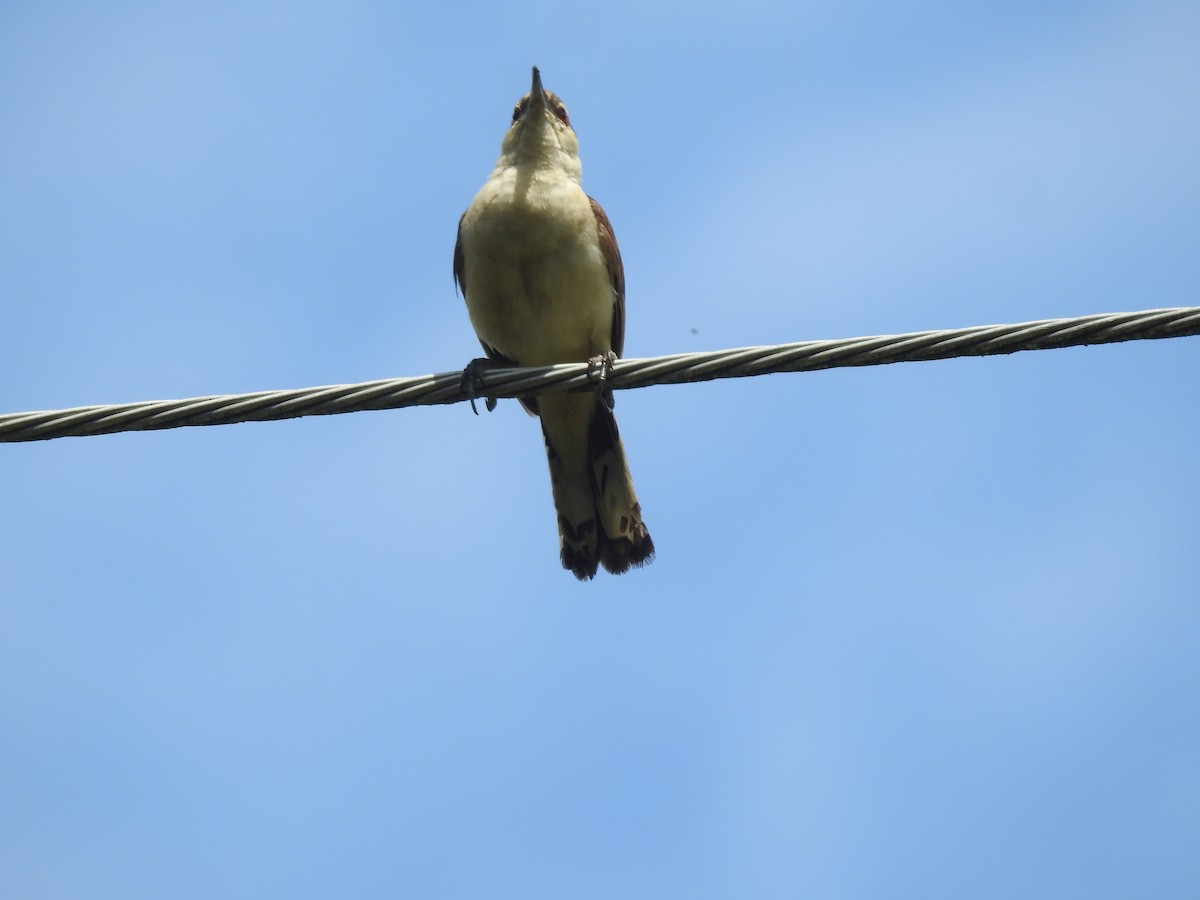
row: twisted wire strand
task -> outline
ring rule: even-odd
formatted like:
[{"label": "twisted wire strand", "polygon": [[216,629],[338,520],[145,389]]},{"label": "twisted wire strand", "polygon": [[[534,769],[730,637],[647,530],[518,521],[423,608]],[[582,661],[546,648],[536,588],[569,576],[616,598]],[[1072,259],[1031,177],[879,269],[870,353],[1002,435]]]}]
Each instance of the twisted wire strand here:
[{"label": "twisted wire strand", "polygon": [[[1200,334],[1200,307],[1182,307],[891,335],[812,341],[617,361],[604,377],[607,388],[621,389],[788,372],[989,355]],[[0,442],[25,442],[65,437],[207,425],[218,425],[461,402],[473,398],[461,371],[353,384],[110,405],[0,415]],[[499,398],[596,389],[599,375],[587,362],[532,368],[486,368],[480,372],[475,396]]]}]

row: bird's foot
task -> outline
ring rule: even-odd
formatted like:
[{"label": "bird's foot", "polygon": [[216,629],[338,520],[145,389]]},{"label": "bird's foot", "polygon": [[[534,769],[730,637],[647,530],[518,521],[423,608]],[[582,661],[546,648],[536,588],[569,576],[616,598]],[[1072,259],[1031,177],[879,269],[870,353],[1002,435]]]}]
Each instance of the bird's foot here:
[{"label": "bird's foot", "polygon": [[[461,385],[468,398],[473,412],[478,415],[475,402],[482,392],[482,373],[490,369],[503,368],[506,364],[489,358],[483,357],[474,359],[463,369]],[[494,411],[497,404],[497,399],[493,397],[485,397],[485,405],[488,412]]]},{"label": "bird's foot", "polygon": [[613,392],[607,388],[607,379],[611,374],[618,357],[614,351],[610,350],[603,354],[588,359],[588,378],[596,383],[598,392],[607,408],[611,411],[614,405]]}]

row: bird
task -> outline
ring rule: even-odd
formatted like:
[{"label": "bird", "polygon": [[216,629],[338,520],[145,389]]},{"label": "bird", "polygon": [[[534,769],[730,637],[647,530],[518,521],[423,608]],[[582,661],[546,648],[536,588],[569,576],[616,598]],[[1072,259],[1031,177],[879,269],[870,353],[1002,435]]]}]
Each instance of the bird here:
[{"label": "bird", "polygon": [[531,90],[517,101],[493,171],[460,218],[453,260],[454,281],[465,301],[469,318],[486,355],[467,368],[466,379],[479,365],[538,366],[582,361],[601,368],[600,389],[590,392],[519,397],[524,408],[540,420],[549,466],[562,566],[583,582],[592,579],[600,567],[616,575],[652,561],[655,549],[642,514],[613,411],[612,391],[603,388],[603,374],[623,352],[625,325],[625,273],[612,225],[602,207],[583,190],[578,139],[562,99],[544,88],[538,67],[533,67]]}]

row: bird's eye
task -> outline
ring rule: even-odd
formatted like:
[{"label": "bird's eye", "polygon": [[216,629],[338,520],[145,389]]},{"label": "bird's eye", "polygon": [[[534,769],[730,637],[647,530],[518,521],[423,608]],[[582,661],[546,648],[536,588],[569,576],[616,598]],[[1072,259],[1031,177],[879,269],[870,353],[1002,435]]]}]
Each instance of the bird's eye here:
[{"label": "bird's eye", "polygon": [[523,114],[528,104],[529,99],[528,94],[519,100],[515,106],[513,111],[512,120],[515,123]]},{"label": "bird's eye", "polygon": [[564,125],[570,125],[568,114],[566,108],[561,102],[558,102],[553,105],[553,112]]}]

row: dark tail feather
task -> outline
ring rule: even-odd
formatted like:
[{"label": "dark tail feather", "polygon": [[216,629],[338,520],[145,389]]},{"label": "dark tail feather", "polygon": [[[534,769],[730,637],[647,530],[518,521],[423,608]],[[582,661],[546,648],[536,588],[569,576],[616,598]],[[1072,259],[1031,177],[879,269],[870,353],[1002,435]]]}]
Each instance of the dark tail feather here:
[{"label": "dark tail feather", "polygon": [[593,494],[599,527],[598,539],[600,563],[610,573],[621,574],[630,568],[643,565],[653,559],[654,545],[643,520],[614,415],[605,403],[598,398],[588,434],[588,451]]},{"label": "dark tail feather", "polygon": [[561,563],[581,580],[592,579],[601,565],[611,573],[618,574],[651,561],[655,547],[645,527],[615,420],[610,410],[598,397],[585,395],[541,396],[539,404],[558,521]]}]

